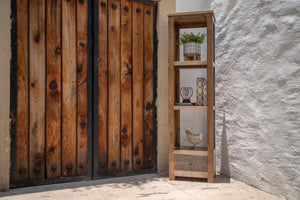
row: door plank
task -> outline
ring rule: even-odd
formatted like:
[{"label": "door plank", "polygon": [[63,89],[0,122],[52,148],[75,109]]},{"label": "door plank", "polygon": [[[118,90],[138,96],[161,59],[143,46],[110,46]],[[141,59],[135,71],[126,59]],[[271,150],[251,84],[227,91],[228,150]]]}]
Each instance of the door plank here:
[{"label": "door plank", "polygon": [[68,1],[62,1],[62,64],[62,176],[72,176],[76,175],[76,0],[72,0]]},{"label": "door plank", "polygon": [[46,36],[47,44],[47,73],[46,78],[47,83],[46,112],[46,163],[47,178],[53,178],[61,176],[61,0],[47,0],[46,10],[47,22],[47,32]]},{"label": "door plank", "polygon": [[87,174],[87,148],[88,143],[87,122],[87,78],[87,41],[88,19],[88,1],[84,1],[83,3],[77,3],[77,175],[82,176]]},{"label": "door plank", "polygon": [[132,171],[132,89],[131,91],[132,83],[132,70],[131,55],[132,57],[131,50],[132,52],[131,45],[131,24],[132,4],[130,0],[121,0],[121,8],[128,7],[129,10],[121,9],[121,171]]},{"label": "door plank", "polygon": [[[108,89],[108,173],[114,173],[120,171],[120,0],[109,0],[108,3],[108,17],[109,15],[108,24],[109,29],[108,32],[108,82],[109,80]],[[111,4],[115,4],[118,7],[112,8]]]},{"label": "door plank", "polygon": [[30,145],[29,166],[30,166],[29,175],[29,179],[38,179],[45,178],[45,156],[44,158],[45,150],[45,1],[41,0],[30,0],[29,3],[29,34],[30,68],[30,89],[29,93],[30,97],[30,137],[29,141]]},{"label": "door plank", "polygon": [[98,87],[99,92],[98,101],[98,158],[98,173],[101,175],[107,175],[108,166],[107,161],[108,157],[107,146],[107,114],[108,116],[107,100],[108,96],[107,95],[108,90],[107,89],[107,31],[107,3],[104,7],[100,5],[101,1],[98,1],[99,5],[99,28],[98,26],[99,33],[98,42],[99,40],[98,47],[98,56],[99,60],[98,65],[99,66],[98,71]]},{"label": "door plank", "polygon": [[153,102],[153,45],[153,6],[144,4],[144,9],[144,168],[148,169],[153,167]]},{"label": "door plank", "polygon": [[[133,84],[133,144],[133,170],[143,169],[143,110],[143,3],[137,2],[133,2],[133,18],[132,22],[133,40],[132,42],[133,46],[132,52]],[[137,11],[140,10],[140,12]]]},{"label": "door plank", "polygon": [[28,0],[18,0],[17,3],[17,122],[16,153],[16,180],[19,181],[28,179]]}]

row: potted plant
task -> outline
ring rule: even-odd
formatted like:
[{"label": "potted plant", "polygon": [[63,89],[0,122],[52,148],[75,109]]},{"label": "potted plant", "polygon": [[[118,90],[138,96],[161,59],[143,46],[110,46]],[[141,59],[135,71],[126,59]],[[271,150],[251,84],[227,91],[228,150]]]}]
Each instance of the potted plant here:
[{"label": "potted plant", "polygon": [[195,59],[195,56],[199,57],[201,60],[201,45],[204,41],[206,36],[206,34],[200,34],[202,33],[195,34],[191,32],[192,33],[185,33],[187,32],[183,33],[179,39],[179,44],[183,44],[184,46],[184,56],[187,57],[194,57]]}]

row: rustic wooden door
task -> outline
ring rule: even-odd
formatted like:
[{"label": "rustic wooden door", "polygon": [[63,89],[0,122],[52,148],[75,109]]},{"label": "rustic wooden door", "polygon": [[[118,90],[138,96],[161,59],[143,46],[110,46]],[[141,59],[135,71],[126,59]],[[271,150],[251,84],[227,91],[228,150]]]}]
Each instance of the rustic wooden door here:
[{"label": "rustic wooden door", "polygon": [[96,1],[94,5],[96,11],[95,16],[95,60],[97,64],[94,70],[95,77],[94,80],[95,91],[94,102],[96,102],[94,117],[94,132],[97,133],[94,138],[94,177],[110,176],[121,174],[130,174],[155,170],[156,166],[155,145],[155,116],[155,83],[154,78],[156,74],[155,64],[154,60],[155,56],[154,52],[156,44],[155,37],[156,6],[153,2],[125,0],[107,0],[105,1]]},{"label": "rustic wooden door", "polygon": [[12,65],[12,74],[16,73],[16,82],[12,81],[13,90],[12,95],[12,124],[16,126],[12,128],[12,151],[11,186],[36,184],[41,183],[46,179],[70,180],[62,177],[88,177],[88,153],[88,1],[80,0],[13,0],[14,11],[13,38],[16,42],[16,49],[13,55],[17,66]]},{"label": "rustic wooden door", "polygon": [[156,95],[155,83],[156,69],[156,58],[155,54],[156,40],[155,24],[156,14],[156,4],[152,2],[124,0],[12,0],[12,38],[11,103],[11,187],[80,180],[135,172],[142,173],[155,170],[156,164],[155,134],[156,108],[154,104]]}]

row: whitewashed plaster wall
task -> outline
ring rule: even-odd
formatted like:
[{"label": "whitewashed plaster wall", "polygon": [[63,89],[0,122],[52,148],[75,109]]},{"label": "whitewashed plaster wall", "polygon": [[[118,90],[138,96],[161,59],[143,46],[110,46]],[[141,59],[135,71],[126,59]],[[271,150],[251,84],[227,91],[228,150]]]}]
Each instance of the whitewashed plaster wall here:
[{"label": "whitewashed plaster wall", "polygon": [[5,0],[7,1],[2,0],[0,4],[0,22],[1,26],[0,31],[0,88],[0,190],[5,190],[9,188],[9,161],[10,145],[9,122],[10,88],[10,61],[11,55],[10,40],[11,42],[10,31],[11,24],[10,15],[10,0]]},{"label": "whitewashed plaster wall", "polygon": [[217,170],[234,178],[273,194],[290,199],[300,199],[300,193],[300,0],[294,0],[232,0],[228,1],[220,0],[212,0],[212,7],[215,12],[216,21],[216,114]]}]

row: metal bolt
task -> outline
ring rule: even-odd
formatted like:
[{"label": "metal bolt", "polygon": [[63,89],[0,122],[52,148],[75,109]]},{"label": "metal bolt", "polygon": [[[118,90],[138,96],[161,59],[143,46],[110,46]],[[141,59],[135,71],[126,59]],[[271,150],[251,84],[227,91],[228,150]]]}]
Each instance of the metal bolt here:
[{"label": "metal bolt", "polygon": [[106,165],[106,163],[105,162],[101,162],[101,166],[103,169]]},{"label": "metal bolt", "polygon": [[79,168],[84,168],[84,164],[82,163],[80,163],[79,166]]},{"label": "metal bolt", "polygon": [[125,164],[128,165],[129,164],[129,160],[125,160]]},{"label": "metal bolt", "polygon": [[55,50],[55,54],[57,55],[61,55],[62,51],[61,47],[56,47]]},{"label": "metal bolt", "polygon": [[141,161],[139,160],[141,159],[137,159],[136,162],[138,164],[140,164]]},{"label": "metal bolt", "polygon": [[101,58],[99,57],[97,57],[97,61],[100,62],[101,60]]},{"label": "metal bolt", "polygon": [[38,166],[37,165],[34,169],[34,171],[36,174],[40,174],[41,170],[42,169]]},{"label": "metal bolt", "polygon": [[68,171],[71,171],[73,167],[72,164],[68,164],[66,167]]},{"label": "metal bolt", "polygon": [[115,161],[113,161],[112,164],[112,166],[116,166],[117,162]]},{"label": "metal bolt", "polygon": [[137,8],[136,11],[138,13],[140,13],[140,8]]},{"label": "metal bolt", "polygon": [[124,9],[127,13],[129,9],[128,6],[125,6]]},{"label": "metal bolt", "polygon": [[118,8],[117,7],[117,6],[114,2],[112,5],[113,10],[114,9]]},{"label": "metal bolt", "polygon": [[20,174],[24,174],[26,171],[26,169],[24,168],[20,168],[19,171]]},{"label": "metal bolt", "polygon": [[79,0],[79,3],[83,4],[84,2],[84,0]]},{"label": "metal bolt", "polygon": [[53,172],[56,171],[57,167],[56,163],[55,165],[54,163],[51,167],[51,169]]},{"label": "metal bolt", "polygon": [[100,3],[102,7],[105,7],[106,6],[106,2],[102,1],[100,2],[102,3]]},{"label": "metal bolt", "polygon": [[148,9],[146,12],[147,15],[150,15],[151,13],[150,9],[149,11]]}]

